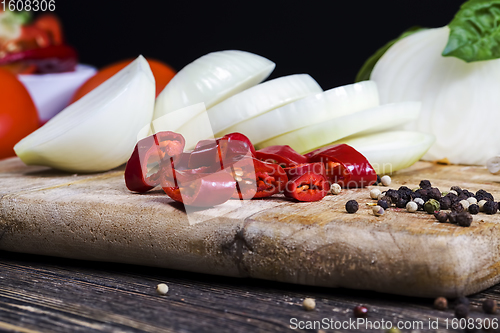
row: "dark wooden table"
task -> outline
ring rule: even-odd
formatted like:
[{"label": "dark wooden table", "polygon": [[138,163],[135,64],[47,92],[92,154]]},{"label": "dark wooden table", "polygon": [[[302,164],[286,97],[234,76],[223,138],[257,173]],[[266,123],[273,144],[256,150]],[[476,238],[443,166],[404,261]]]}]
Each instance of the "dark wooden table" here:
[{"label": "dark wooden table", "polygon": [[[376,329],[377,325],[387,327],[387,322],[414,327],[401,332],[465,331],[452,329],[453,310],[437,311],[432,308],[433,300],[405,297],[364,291],[310,287],[258,280],[229,278],[147,267],[97,262],[89,262],[4,252],[0,252],[0,331],[15,332],[85,332],[89,331],[120,332],[286,332],[294,331],[323,332],[335,331],[340,332],[385,332],[382,328]],[[471,297],[471,308],[470,317],[475,320],[488,318],[494,322],[500,320],[500,314],[488,315],[481,310],[481,303],[486,298],[500,300],[500,284]],[[361,303],[369,308],[368,320],[373,326],[372,330],[365,322],[356,327],[351,325],[350,321],[356,323],[352,309]],[[302,303],[307,296],[316,299],[316,309],[310,312],[303,310]],[[156,285],[164,282],[170,287],[167,296],[157,294]],[[438,324],[438,330],[429,327],[429,322]],[[317,321],[316,328],[309,329]],[[445,327],[448,318],[448,331]]]}]

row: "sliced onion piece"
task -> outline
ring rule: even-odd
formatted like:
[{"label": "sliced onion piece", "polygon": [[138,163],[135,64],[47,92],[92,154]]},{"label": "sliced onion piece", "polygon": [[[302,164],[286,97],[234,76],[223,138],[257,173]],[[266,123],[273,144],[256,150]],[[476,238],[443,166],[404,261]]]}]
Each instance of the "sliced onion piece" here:
[{"label": "sliced onion piece", "polygon": [[[205,108],[210,108],[227,98],[259,83],[268,77],[275,67],[273,62],[258,55],[243,51],[229,50],[210,53],[201,57],[187,65],[174,76],[157,98],[153,120],[157,119],[171,112],[199,103],[205,103]],[[155,131],[162,131],[160,122],[155,127]]]},{"label": "sliced onion piece", "polygon": [[302,154],[345,137],[353,135],[363,135],[388,129],[417,119],[421,106],[421,102],[404,102],[398,103],[388,104],[360,111],[344,116],[332,119],[313,125],[296,130],[265,141],[257,145],[257,150],[272,145],[288,145],[297,151]]},{"label": "sliced onion piece", "polygon": [[155,80],[148,63],[143,56],[139,56],[136,60],[95,89],[59,113],[42,127],[19,142],[14,148],[16,153],[24,163],[31,165],[44,165],[71,172],[96,172],[109,170],[119,166],[127,161],[133,150],[137,140],[138,133],[142,130],[151,122],[154,110],[155,90]]},{"label": "sliced onion piece", "polygon": [[380,105],[376,84],[372,81],[364,81],[358,83],[335,88],[329,90],[318,94],[312,95],[237,124],[221,132],[220,134],[235,132],[239,132],[249,137],[252,143],[256,144],[282,134],[289,132],[330,119],[353,113],[365,109]]},{"label": "sliced onion piece", "polygon": [[[405,129],[416,130],[436,135],[436,142],[423,158],[427,160],[437,160],[447,158],[451,163],[484,165],[489,157],[500,154],[500,132],[498,128],[500,97],[500,59],[467,63],[454,57],[443,57],[441,54],[446,46],[450,31],[448,27],[444,27],[421,31],[400,40],[389,49],[376,64],[370,78],[378,83],[382,104],[410,100],[419,100],[423,103],[421,116],[416,121],[403,127]],[[464,132],[467,137],[473,139],[464,139]]]},{"label": "sliced onion piece", "polygon": [[278,78],[259,84],[237,94],[232,96],[211,108],[207,110],[214,133],[218,133],[238,123],[308,96],[319,93],[323,91],[317,82],[308,74],[297,74]]},{"label": "sliced onion piece", "polygon": [[403,169],[412,165],[424,155],[435,141],[434,135],[419,132],[407,131],[391,131],[389,132],[383,132],[360,137],[354,137],[342,139],[334,143],[344,143],[353,147],[365,156],[378,174],[388,174]]}]

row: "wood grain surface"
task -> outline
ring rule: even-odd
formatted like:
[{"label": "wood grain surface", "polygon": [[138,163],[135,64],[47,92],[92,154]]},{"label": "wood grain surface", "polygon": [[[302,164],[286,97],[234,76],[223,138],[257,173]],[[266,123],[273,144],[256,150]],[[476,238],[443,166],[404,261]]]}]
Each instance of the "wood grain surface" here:
[{"label": "wood grain surface", "polygon": [[[124,186],[122,169],[94,175],[69,175],[41,167],[25,167],[18,159],[10,159],[0,163],[0,249],[11,251],[80,259],[127,263],[230,276],[249,277],[315,286],[352,288],[423,297],[469,295],[499,283],[500,233],[498,215],[476,215],[470,228],[438,223],[432,216],[425,213],[410,214],[402,210],[392,209],[381,217],[374,217],[366,203],[370,202],[368,189],[348,190],[315,203],[293,203],[279,196],[269,199],[243,202],[232,201],[212,209],[186,212],[160,191],[142,195],[132,194]],[[415,187],[421,179],[427,179],[444,191],[454,184],[475,191],[483,187],[499,198],[498,185],[500,177],[491,175],[482,167],[446,166],[420,162],[394,176],[392,187],[397,188],[401,185]],[[345,201],[357,198],[362,208],[355,214],[347,214],[344,209]]]},{"label": "wood grain surface", "polygon": [[[385,330],[362,326],[346,329],[331,329],[325,326],[314,329],[305,329],[307,322],[327,321],[329,326],[355,319],[352,309],[361,303],[369,308],[369,314],[366,320],[372,322],[390,321],[393,325],[408,325],[402,332],[466,332],[458,327],[454,330],[450,324],[455,319],[452,299],[450,308],[444,312],[432,308],[433,299],[408,297],[348,289],[312,287],[252,279],[242,279],[184,272],[175,270],[119,264],[92,262],[13,253],[0,251],[0,331],[9,332],[222,332],[385,332]],[[489,315],[481,311],[481,303],[487,298],[500,301],[500,286],[498,285],[470,297],[471,305],[469,317],[475,320],[499,320],[499,314]],[[316,310],[309,312],[302,309],[302,302],[307,296],[316,299]],[[157,294],[155,288],[158,283],[166,283],[169,287],[168,295],[162,296]],[[293,329],[294,318],[302,323],[302,329]],[[499,329],[484,331],[478,328],[477,332],[499,332]],[[438,323],[438,327],[429,327],[429,321]]]}]

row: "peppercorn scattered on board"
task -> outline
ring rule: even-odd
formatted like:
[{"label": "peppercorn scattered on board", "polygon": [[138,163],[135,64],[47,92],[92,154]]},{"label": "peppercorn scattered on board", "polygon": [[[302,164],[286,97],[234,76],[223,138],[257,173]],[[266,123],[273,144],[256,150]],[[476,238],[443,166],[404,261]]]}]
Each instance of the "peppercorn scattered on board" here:
[{"label": "peppercorn scattered on board", "polygon": [[[234,200],[214,208],[190,212],[189,217],[184,210],[165,195],[161,189],[143,195],[130,193],[124,185],[123,168],[92,175],[76,175],[61,173],[45,167],[25,166],[17,157],[0,161],[0,250],[91,260],[136,264],[239,277],[248,277],[319,286],[366,289],[389,293],[426,297],[467,295],[482,290],[500,282],[500,212],[494,215],[476,214],[471,227],[466,228],[447,223],[439,223],[434,217],[423,212],[409,213],[401,209],[389,209],[383,216],[377,217],[371,213],[369,189],[344,190],[338,195],[330,195],[321,201],[309,203],[295,203],[278,196],[269,199],[241,202]],[[475,191],[482,188],[500,199],[500,175],[491,175],[485,168],[465,166],[448,166],[420,162],[394,175],[390,189],[401,186],[416,187],[421,179],[428,179],[443,191],[455,185]],[[356,214],[346,214],[344,206],[350,198],[360,202],[360,208]]]}]

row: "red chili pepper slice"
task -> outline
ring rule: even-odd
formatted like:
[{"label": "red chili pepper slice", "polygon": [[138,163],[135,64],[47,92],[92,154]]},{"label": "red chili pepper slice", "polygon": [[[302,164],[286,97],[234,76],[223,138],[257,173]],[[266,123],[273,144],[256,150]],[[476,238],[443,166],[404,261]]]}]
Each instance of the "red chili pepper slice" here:
[{"label": "red chili pepper slice", "polygon": [[274,145],[261,149],[256,152],[256,158],[264,161],[270,163],[278,164],[284,168],[299,164],[307,163],[308,161],[306,157],[298,153],[289,146],[287,145]]},{"label": "red chili pepper slice", "polygon": [[283,169],[278,165],[261,161],[255,158],[246,157],[235,163],[231,166],[232,174],[237,183],[237,191],[233,194],[233,198],[246,200],[267,197],[280,192],[285,188],[288,179]]},{"label": "red chili pepper slice", "polygon": [[326,170],[327,180],[332,183],[336,183],[345,188],[355,188],[368,186],[374,183],[377,178],[376,172],[365,157],[352,147],[345,144],[340,144],[321,148],[304,155],[311,162],[321,162],[325,164]]},{"label": "red chili pepper slice", "polygon": [[325,165],[321,162],[318,162],[314,163],[307,163],[299,164],[285,168],[284,169],[285,173],[286,173],[289,180],[302,175],[306,173],[310,173],[311,172],[316,174],[321,175],[326,178],[326,172]]},{"label": "red chili pepper slice", "polygon": [[183,171],[176,171],[176,186],[171,186],[162,182],[162,187],[166,194],[175,201],[180,202],[187,206],[200,207],[210,207],[221,204],[230,199],[235,190],[236,183],[231,174],[224,170],[214,173],[186,173]]},{"label": "red chili pepper slice", "polygon": [[[242,150],[236,150],[232,152],[234,153],[240,153],[244,152],[244,156],[248,150],[252,154],[252,158],[256,156],[256,152],[254,146],[246,136],[240,133],[236,132],[234,133],[226,134],[222,139],[226,139],[230,142],[234,141],[239,142],[243,145],[244,149]],[[236,149],[239,145],[235,145],[230,147]]]},{"label": "red chili pepper slice", "polygon": [[246,156],[253,157],[255,151],[247,137],[239,133],[232,133],[221,138],[209,140],[200,140],[189,157],[188,168],[211,167],[215,173],[215,171],[228,167],[233,163]]},{"label": "red chili pepper slice", "polygon": [[[181,134],[167,131],[154,134],[141,140],[137,143],[131,156],[127,163],[125,170],[125,181],[127,188],[131,191],[142,193],[148,191],[156,186],[160,184],[160,176],[165,173],[164,177],[173,177],[172,165],[180,156],[184,148],[185,142]],[[153,164],[158,163],[159,170],[148,176],[148,164]]]},{"label": "red chili pepper slice", "polygon": [[9,53],[0,59],[0,66],[22,61],[31,64],[35,64],[37,67],[37,73],[52,73],[70,71],[74,70],[78,62],[78,58],[75,49],[67,45],[55,45],[45,47],[32,49],[13,53]]},{"label": "red chili pepper slice", "polygon": [[300,201],[310,202],[313,201],[318,201],[324,198],[327,194],[330,186],[324,176],[314,173],[310,172],[294,178],[289,181],[288,182],[284,192],[285,197],[291,198]]}]

